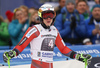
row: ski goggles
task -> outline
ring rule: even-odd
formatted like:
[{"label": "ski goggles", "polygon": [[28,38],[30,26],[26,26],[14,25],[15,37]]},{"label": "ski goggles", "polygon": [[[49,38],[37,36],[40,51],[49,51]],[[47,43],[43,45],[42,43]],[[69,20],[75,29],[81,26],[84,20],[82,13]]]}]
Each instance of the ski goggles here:
[{"label": "ski goggles", "polygon": [[49,12],[45,13],[43,13],[42,16],[43,19],[49,19],[47,18],[53,19],[55,17],[54,14],[55,13]]}]

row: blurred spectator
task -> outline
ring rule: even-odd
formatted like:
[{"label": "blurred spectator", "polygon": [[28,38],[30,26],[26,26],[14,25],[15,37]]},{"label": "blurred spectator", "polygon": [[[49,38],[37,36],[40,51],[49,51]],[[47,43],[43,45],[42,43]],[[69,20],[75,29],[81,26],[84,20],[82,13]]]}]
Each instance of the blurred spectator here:
[{"label": "blurred spectator", "polygon": [[75,0],[76,5],[79,1],[88,1],[86,0]]},{"label": "blurred spectator", "polygon": [[67,46],[67,42],[73,44],[80,44],[81,43],[82,45],[82,40],[86,33],[86,30],[84,21],[84,17],[82,15],[78,14],[76,10],[75,9],[75,0],[67,0],[66,3],[66,7],[62,8],[61,13],[62,14],[60,14],[56,17],[55,24],[55,25],[59,31],[63,39]]},{"label": "blurred spectator", "polygon": [[[94,3],[100,5],[100,0],[93,0],[96,2]],[[94,9],[91,9],[91,13],[93,10]]]},{"label": "blurred spectator", "polygon": [[28,18],[28,7],[23,5],[19,7],[22,11],[23,12],[25,17]]},{"label": "blurred spectator", "polygon": [[77,4],[79,0],[75,0],[76,5]]},{"label": "blurred spectator", "polygon": [[14,13],[13,15],[13,11],[12,13],[9,9],[7,12],[6,10],[6,14],[5,12],[7,18],[9,21],[10,23],[12,21]]},{"label": "blurred spectator", "polygon": [[37,24],[40,24],[40,21],[38,16],[38,12],[36,10],[30,17],[30,27]]},{"label": "blurred spectator", "polygon": [[5,46],[10,45],[10,36],[8,32],[8,24],[4,22],[3,18],[2,17],[1,15],[0,18],[0,46],[2,46],[7,45]]},{"label": "blurred spectator", "polygon": [[90,7],[91,6],[87,5],[87,12],[89,15],[88,19],[90,17],[92,13],[91,14]]},{"label": "blurred spectator", "polygon": [[32,14],[36,11],[38,10],[33,7],[32,7],[28,9],[29,16],[31,16],[31,14]]},{"label": "blurred spectator", "polygon": [[29,26],[29,20],[27,19],[26,18],[24,13],[23,12],[20,8],[16,8],[14,11],[14,18],[13,16],[14,20],[9,24],[8,31],[9,29],[9,33],[11,37],[12,43],[14,46],[18,44],[18,43],[21,39]]},{"label": "blurred spectator", "polygon": [[61,13],[61,9],[65,6],[66,0],[59,0],[59,6],[55,7],[56,15],[60,14]]},{"label": "blurred spectator", "polygon": [[94,0],[96,4],[100,4],[100,0]]},{"label": "blurred spectator", "polygon": [[92,45],[92,43],[90,39],[88,38],[87,38],[83,40],[83,44],[86,45]]},{"label": "blurred spectator", "polygon": [[90,9],[88,7],[87,1],[82,0],[78,2],[76,6],[76,10],[77,9],[80,15],[81,13],[84,17],[84,19],[88,19],[89,17],[88,11],[86,10]]},{"label": "blurred spectator", "polygon": [[92,16],[88,19],[86,21],[87,35],[87,37],[89,37],[94,45],[95,43],[98,44],[99,43],[100,45],[100,5],[94,5],[93,7]]}]

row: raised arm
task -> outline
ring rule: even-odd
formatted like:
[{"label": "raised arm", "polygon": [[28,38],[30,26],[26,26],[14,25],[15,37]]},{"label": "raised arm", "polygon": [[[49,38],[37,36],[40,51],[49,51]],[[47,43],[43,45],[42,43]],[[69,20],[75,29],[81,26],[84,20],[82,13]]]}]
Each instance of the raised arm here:
[{"label": "raised arm", "polygon": [[[65,55],[66,56],[67,56],[73,59],[73,58],[86,63],[88,66],[91,62],[92,56],[88,54],[80,54],[73,51],[66,46],[63,41],[62,38],[61,39],[59,32],[58,35],[55,41],[56,46],[57,46],[61,53]],[[86,59],[88,60],[85,60]]]},{"label": "raised arm", "polygon": [[[3,54],[3,58],[6,63],[7,61],[10,56],[10,59],[20,54],[27,46],[31,41],[32,40],[37,37],[38,37],[40,33],[39,32],[38,30],[35,26],[33,27],[28,28],[28,29],[21,40],[13,49],[14,50],[8,51],[10,52],[6,52]],[[8,55],[8,56],[7,57],[7,55]]]},{"label": "raised arm", "polygon": [[13,50],[16,51],[17,55],[21,53],[19,52],[21,52],[25,49],[23,48],[27,48],[26,47],[31,41],[32,40],[38,36],[40,35],[38,34],[40,34],[38,30],[35,26],[33,27],[28,28],[28,29],[19,43],[15,46]]},{"label": "raised arm", "polygon": [[64,42],[61,37],[59,33],[58,34],[55,41],[56,46],[57,46],[61,53],[71,58],[75,58],[75,56],[76,52],[73,51],[67,47],[64,43]]}]

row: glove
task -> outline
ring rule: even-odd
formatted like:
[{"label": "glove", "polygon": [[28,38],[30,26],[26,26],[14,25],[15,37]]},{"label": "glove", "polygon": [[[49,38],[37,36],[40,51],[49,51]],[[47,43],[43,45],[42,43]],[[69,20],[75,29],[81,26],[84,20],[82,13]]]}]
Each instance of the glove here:
[{"label": "glove", "polygon": [[4,62],[8,63],[7,62],[9,58],[10,59],[16,56],[16,52],[11,50],[12,51],[6,52],[4,52],[3,57]]},{"label": "glove", "polygon": [[74,16],[71,17],[71,22],[70,26],[71,30],[75,28],[76,26],[76,20]]},{"label": "glove", "polygon": [[88,65],[91,63],[92,57],[91,55],[87,54],[76,54],[75,58],[80,61],[85,62],[87,62],[87,66]]}]

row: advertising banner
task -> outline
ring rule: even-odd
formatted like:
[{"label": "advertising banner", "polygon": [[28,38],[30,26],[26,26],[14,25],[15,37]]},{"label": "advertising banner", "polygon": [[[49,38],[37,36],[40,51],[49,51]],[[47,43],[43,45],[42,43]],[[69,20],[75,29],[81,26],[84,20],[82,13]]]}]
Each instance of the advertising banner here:
[{"label": "advertising banner", "polygon": [[100,57],[93,57],[91,64],[87,67],[89,68],[100,68]]},{"label": "advertising banner", "polygon": [[[100,46],[98,45],[90,45],[88,46],[84,45],[80,46],[82,45],[78,46],[67,46],[74,51],[78,52],[79,53],[83,53],[92,55],[92,57],[99,57],[100,55]],[[22,52],[22,53],[18,55],[18,56],[13,58],[12,60],[11,58],[11,65],[15,65],[24,64],[30,64],[31,62],[31,57],[30,48],[28,47],[29,48],[25,48]],[[62,54],[61,53],[57,47],[54,48],[54,54],[53,52],[54,58],[53,56],[55,62],[56,61],[61,61],[70,60],[70,58],[66,56],[65,56]],[[3,53],[6,51],[10,51],[8,50],[0,50],[0,65],[5,64],[3,65],[7,65],[7,63],[4,63],[3,58]]]}]

